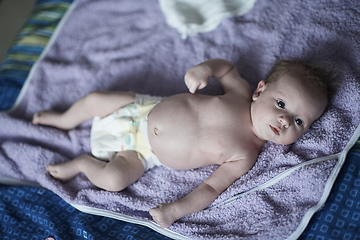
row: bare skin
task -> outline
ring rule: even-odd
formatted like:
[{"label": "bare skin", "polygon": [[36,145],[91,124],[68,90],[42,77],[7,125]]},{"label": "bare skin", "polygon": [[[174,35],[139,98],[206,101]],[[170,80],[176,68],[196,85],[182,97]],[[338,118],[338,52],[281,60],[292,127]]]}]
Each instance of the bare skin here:
[{"label": "bare skin", "polygon": [[[213,164],[221,166],[197,188],[183,199],[169,204],[162,203],[149,211],[153,218],[161,227],[168,227],[179,218],[206,208],[227,188],[235,181],[250,170],[255,163],[259,152],[265,141],[269,140],[283,144],[289,144],[299,138],[322,113],[326,105],[325,97],[315,90],[309,91],[301,81],[293,77],[293,84],[288,84],[290,76],[286,76],[272,84],[266,84],[263,80],[259,84],[257,90],[252,94],[249,84],[241,77],[232,63],[219,59],[214,59],[203,63],[189,70],[185,76],[185,82],[191,93],[175,95],[162,101],[154,107],[149,115],[148,126],[149,141],[153,151],[163,165],[175,169],[191,169]],[[82,172],[98,187],[112,191],[120,191],[143,175],[144,168],[134,151],[125,151],[117,154],[116,158],[107,163],[101,162],[90,156],[83,155],[67,163],[56,165],[49,165],[47,169],[51,175],[60,180],[67,181]],[[66,129],[70,129],[82,122],[96,116],[104,117],[134,101],[133,93],[114,92],[116,93],[93,93],[79,100],[66,113],[42,112],[36,113],[33,120],[33,124],[43,124]],[[197,90],[206,87],[209,77],[213,77],[219,80],[224,89],[225,94],[220,96],[193,95]],[[99,181],[105,175],[109,176],[108,181]],[[266,111],[269,116],[264,119],[261,113]],[[134,174],[126,174],[127,171]]]}]

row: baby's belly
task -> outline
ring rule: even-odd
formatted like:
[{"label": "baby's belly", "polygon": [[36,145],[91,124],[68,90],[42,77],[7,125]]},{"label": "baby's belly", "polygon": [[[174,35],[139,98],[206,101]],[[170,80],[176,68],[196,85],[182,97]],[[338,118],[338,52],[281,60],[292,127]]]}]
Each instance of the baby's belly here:
[{"label": "baby's belly", "polygon": [[204,99],[186,94],[181,94],[170,97],[157,104],[151,112],[149,116],[148,125],[148,134],[151,147],[154,153],[158,158],[162,164],[170,168],[177,169],[190,169],[217,163],[212,161],[216,158],[209,158],[204,155],[205,151],[201,150],[200,137],[199,114],[199,106],[201,106]]}]

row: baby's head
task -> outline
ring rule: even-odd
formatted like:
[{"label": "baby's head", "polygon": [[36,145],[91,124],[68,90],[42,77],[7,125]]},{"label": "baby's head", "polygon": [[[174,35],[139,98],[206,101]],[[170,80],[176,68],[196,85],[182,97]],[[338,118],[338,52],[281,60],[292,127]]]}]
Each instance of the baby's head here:
[{"label": "baby's head", "polygon": [[322,115],[326,108],[335,88],[332,80],[334,75],[333,72],[299,60],[281,60],[274,65],[265,81],[260,81],[252,97],[253,101],[251,105],[251,115],[254,132],[260,139],[270,141],[281,144],[290,144],[294,142],[304,134],[308,130],[312,123]]}]

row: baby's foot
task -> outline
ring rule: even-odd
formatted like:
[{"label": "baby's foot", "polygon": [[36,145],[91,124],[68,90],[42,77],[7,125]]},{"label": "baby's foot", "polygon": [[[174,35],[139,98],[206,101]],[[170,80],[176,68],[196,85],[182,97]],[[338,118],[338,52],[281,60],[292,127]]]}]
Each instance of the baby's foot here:
[{"label": "baby's foot", "polygon": [[33,116],[32,123],[36,125],[38,124],[54,126],[57,126],[60,118],[60,113],[52,111],[42,111],[35,113]]},{"label": "baby's foot", "polygon": [[57,164],[55,165],[51,164],[46,167],[46,170],[55,178],[61,181],[66,182],[70,180],[79,174],[80,172],[74,161],[70,161],[68,162]]}]

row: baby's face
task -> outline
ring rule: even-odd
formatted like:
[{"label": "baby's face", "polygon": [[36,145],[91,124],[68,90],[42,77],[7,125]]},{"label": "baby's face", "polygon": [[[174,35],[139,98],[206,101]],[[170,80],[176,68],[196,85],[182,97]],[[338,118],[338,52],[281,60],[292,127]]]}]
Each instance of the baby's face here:
[{"label": "baby's face", "polygon": [[325,109],[327,104],[327,99],[326,94],[311,86],[308,80],[301,80],[290,75],[284,75],[274,82],[266,83],[263,81],[260,82],[253,96],[253,101],[251,107],[251,115],[254,133],[261,139],[281,144],[290,144],[294,142],[304,134],[315,120],[321,116]]}]

